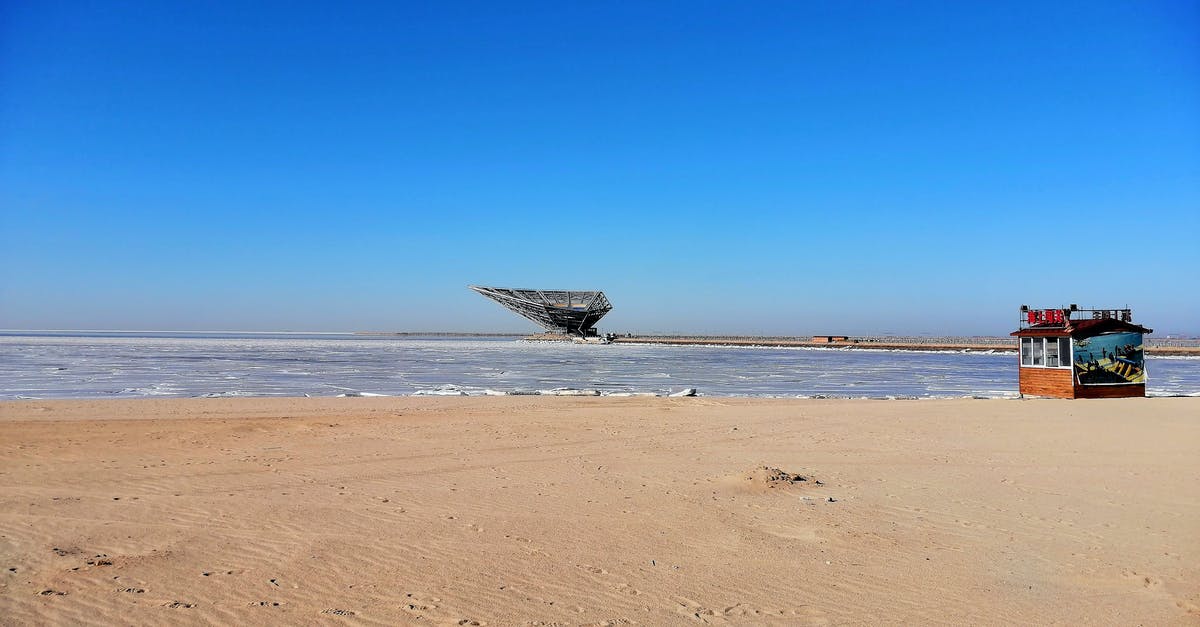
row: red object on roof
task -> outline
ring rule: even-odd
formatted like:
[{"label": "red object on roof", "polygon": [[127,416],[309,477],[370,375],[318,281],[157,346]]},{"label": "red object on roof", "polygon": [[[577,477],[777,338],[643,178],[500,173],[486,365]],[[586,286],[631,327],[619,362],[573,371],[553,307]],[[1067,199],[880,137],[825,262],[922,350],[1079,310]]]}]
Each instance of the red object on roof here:
[{"label": "red object on roof", "polygon": [[1064,326],[1060,323],[1042,323],[1010,333],[1010,336],[1025,337],[1058,337],[1069,336],[1075,338],[1086,338],[1110,332],[1137,332],[1145,334],[1153,333],[1153,330],[1130,322],[1126,322],[1113,318],[1101,319],[1071,320]]}]

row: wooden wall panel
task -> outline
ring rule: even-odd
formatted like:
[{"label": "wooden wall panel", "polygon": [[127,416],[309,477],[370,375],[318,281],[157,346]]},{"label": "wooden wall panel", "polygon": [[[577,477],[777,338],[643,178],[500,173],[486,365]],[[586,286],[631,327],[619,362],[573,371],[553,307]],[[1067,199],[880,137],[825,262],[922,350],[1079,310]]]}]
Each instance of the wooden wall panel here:
[{"label": "wooden wall panel", "polygon": [[1019,387],[1020,393],[1026,395],[1059,398],[1075,398],[1073,371],[1069,369],[1045,368],[1027,368],[1021,367],[1019,371]]},{"label": "wooden wall panel", "polygon": [[1087,386],[1078,386],[1075,390],[1075,398],[1110,398],[1145,397],[1145,384],[1133,384],[1128,385]]}]

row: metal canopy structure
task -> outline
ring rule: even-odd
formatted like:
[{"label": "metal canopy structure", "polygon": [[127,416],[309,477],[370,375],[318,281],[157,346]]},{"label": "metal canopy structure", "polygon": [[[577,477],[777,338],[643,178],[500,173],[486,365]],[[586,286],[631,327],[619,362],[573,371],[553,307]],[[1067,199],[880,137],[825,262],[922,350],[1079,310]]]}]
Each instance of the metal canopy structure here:
[{"label": "metal canopy structure", "polygon": [[472,290],[498,303],[508,309],[530,320],[549,331],[564,334],[583,336],[595,334],[594,325],[613,308],[603,292],[592,291],[519,289],[478,286],[467,286]]}]

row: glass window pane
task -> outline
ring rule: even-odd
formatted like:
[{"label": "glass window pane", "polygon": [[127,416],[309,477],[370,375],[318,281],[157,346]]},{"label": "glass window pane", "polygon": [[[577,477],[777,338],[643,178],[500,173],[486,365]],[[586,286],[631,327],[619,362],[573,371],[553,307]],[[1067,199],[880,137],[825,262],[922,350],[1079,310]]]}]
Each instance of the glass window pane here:
[{"label": "glass window pane", "polygon": [[1071,354],[1071,338],[1059,338],[1059,345],[1060,363],[1062,366],[1069,367],[1072,365]]},{"label": "glass window pane", "polygon": [[1020,348],[1021,354],[1021,365],[1028,366],[1032,364],[1031,352],[1032,342],[1032,338],[1021,338]]},{"label": "glass window pane", "polygon": [[1058,343],[1057,338],[1046,338],[1045,355],[1045,365],[1048,367],[1058,367],[1059,365]]},{"label": "glass window pane", "polygon": [[1044,343],[1042,342],[1042,338],[1036,338],[1037,341],[1033,341],[1033,346],[1032,365],[1037,366],[1044,366]]}]

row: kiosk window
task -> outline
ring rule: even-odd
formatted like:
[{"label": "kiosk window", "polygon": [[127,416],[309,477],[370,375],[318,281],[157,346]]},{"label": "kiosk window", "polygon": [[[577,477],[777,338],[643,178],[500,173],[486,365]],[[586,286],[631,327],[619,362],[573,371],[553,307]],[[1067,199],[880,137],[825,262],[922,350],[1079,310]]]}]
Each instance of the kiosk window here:
[{"label": "kiosk window", "polygon": [[1020,339],[1020,362],[1022,367],[1072,368],[1071,338],[1067,337],[1055,338],[1031,338],[1025,337]]}]

